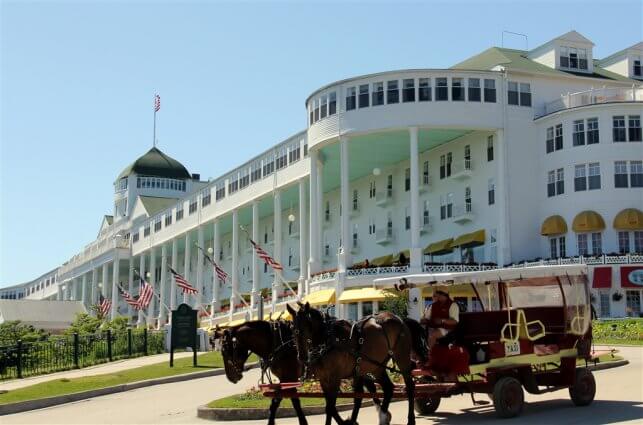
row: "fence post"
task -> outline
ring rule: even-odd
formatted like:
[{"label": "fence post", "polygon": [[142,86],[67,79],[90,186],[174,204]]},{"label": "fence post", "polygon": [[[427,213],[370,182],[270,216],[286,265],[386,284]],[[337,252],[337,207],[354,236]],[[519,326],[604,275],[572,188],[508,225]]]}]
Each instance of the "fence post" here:
[{"label": "fence post", "polygon": [[147,356],[148,354],[148,332],[147,328],[144,328],[143,337],[144,335],[144,356]]},{"label": "fence post", "polygon": [[107,332],[107,349],[108,361],[111,362],[112,360],[112,336],[111,329],[107,329],[106,334]]},{"label": "fence post", "polygon": [[129,328],[127,330],[127,341],[128,357],[131,357],[132,355],[132,330],[133,329]]},{"label": "fence post", "polygon": [[75,368],[79,368],[79,337],[78,333],[74,333],[73,336],[73,356],[74,366]]},{"label": "fence post", "polygon": [[17,343],[17,376],[18,378],[22,378],[22,340],[18,340]]}]

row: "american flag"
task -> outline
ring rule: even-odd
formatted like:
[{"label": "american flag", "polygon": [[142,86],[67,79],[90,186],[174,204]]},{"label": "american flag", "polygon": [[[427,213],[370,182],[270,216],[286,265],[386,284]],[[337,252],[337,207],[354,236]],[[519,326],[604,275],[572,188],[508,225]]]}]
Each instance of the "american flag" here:
[{"label": "american flag", "polygon": [[137,301],[138,305],[138,309],[146,309],[148,306],[154,294],[154,290],[152,285],[147,282],[141,277],[140,280],[139,296]]},{"label": "american flag", "polygon": [[255,242],[251,238],[250,241],[260,259],[264,261],[264,262],[275,270],[283,271],[283,266],[278,262],[274,259]]},{"label": "american flag", "polygon": [[228,274],[208,255],[204,249],[197,245],[196,245],[198,249],[202,252],[206,259],[213,265],[214,271],[219,280],[225,283],[228,277]]},{"label": "american flag", "polygon": [[169,267],[170,271],[174,277],[176,283],[182,290],[185,295],[187,293],[194,294],[198,293],[198,290],[194,287],[181,275],[173,269],[174,268]]},{"label": "american flag", "polygon": [[122,289],[119,284],[118,291],[119,289],[119,294],[124,298],[125,302],[133,307],[138,310],[138,301],[128,292],[123,289]]},{"label": "american flag", "polygon": [[160,110],[160,97],[157,93],[155,96],[154,103],[154,111],[157,112]]},{"label": "american flag", "polygon": [[110,302],[112,301],[107,298],[106,298],[101,294],[100,294],[98,306],[98,310],[100,314],[101,318],[102,317],[106,316],[109,312],[111,308],[112,303]]}]

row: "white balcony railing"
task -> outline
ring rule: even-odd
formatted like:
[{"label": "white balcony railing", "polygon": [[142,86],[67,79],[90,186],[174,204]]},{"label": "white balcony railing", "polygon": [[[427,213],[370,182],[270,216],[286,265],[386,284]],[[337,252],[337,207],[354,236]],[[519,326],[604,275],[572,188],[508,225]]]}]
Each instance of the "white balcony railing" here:
[{"label": "white balcony railing", "polygon": [[630,88],[603,88],[595,89],[563,95],[557,100],[547,103],[535,112],[535,118],[540,117],[563,110],[578,107],[596,104],[620,102],[643,102],[643,86],[633,86]]},{"label": "white balcony railing", "polygon": [[376,243],[381,244],[388,244],[393,242],[394,240],[394,231],[392,227],[388,227],[387,225],[384,229],[380,229],[376,230]]},{"label": "white balcony railing", "polygon": [[87,262],[115,248],[128,249],[130,243],[129,239],[114,237],[111,233],[109,235],[86,246],[82,252],[74,256],[66,263],[61,266],[58,273],[62,275]]},{"label": "white balcony railing", "polygon": [[452,164],[452,172],[451,177],[457,179],[461,179],[470,177],[472,173],[472,163],[471,159],[465,159],[461,161],[457,161]]},{"label": "white balcony railing", "polygon": [[420,227],[420,232],[423,233],[427,233],[431,232],[432,228],[432,226],[431,219],[429,215],[423,215],[421,220]]},{"label": "white balcony railing", "polygon": [[453,221],[457,223],[462,223],[474,220],[472,205],[470,202],[466,202],[463,204],[455,204],[453,208]]},{"label": "white balcony railing", "polygon": [[391,202],[392,202],[393,198],[393,189],[388,188],[380,191],[376,191],[376,203],[378,206],[382,206],[386,205]]},{"label": "white balcony railing", "polygon": [[429,192],[431,189],[432,183],[432,179],[430,175],[426,175],[422,174],[420,178],[420,184],[419,186],[420,192]]}]

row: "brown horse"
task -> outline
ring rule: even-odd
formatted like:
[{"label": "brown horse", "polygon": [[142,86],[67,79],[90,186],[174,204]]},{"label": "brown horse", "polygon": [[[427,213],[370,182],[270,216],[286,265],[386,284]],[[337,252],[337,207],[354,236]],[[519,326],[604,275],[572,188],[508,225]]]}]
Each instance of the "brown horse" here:
[{"label": "brown horse", "polygon": [[[347,321],[333,318],[311,307],[307,302],[304,306],[301,302],[298,312],[289,306],[288,310],[294,319],[295,339],[299,358],[320,383],[326,399],[326,425],[330,425],[333,418],[339,424],[344,423],[336,410],[336,401],[342,379],[353,378],[358,384],[366,380],[374,379],[382,387],[383,395],[380,411],[380,424],[389,424],[391,415],[388,411],[394,387],[387,373],[389,359],[393,360],[403,377],[408,401],[408,424],[415,424],[414,405],[414,383],[411,372],[415,365],[410,356],[414,346],[420,347],[422,342],[413,340],[421,337],[410,330],[403,320],[393,314],[385,312],[353,324]],[[359,409],[359,401],[355,405]]]}]

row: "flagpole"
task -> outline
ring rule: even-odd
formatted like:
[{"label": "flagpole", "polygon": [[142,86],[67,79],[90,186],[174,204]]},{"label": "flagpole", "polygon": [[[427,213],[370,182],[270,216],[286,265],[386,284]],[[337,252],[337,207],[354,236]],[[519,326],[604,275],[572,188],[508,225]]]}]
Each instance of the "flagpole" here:
[{"label": "flagpole", "polygon": [[156,124],[157,108],[156,104],[157,96],[158,96],[156,93],[154,98],[155,100],[154,108],[153,125],[153,147],[156,147]]}]

